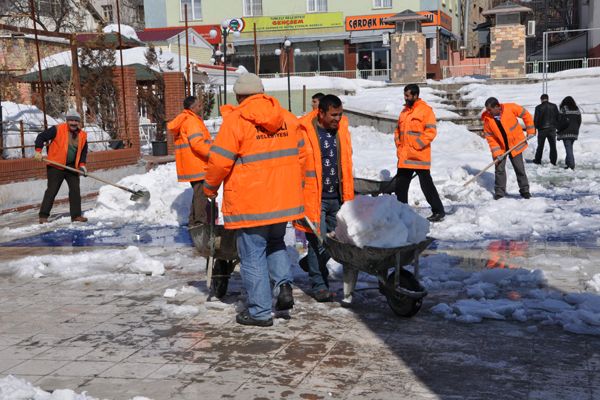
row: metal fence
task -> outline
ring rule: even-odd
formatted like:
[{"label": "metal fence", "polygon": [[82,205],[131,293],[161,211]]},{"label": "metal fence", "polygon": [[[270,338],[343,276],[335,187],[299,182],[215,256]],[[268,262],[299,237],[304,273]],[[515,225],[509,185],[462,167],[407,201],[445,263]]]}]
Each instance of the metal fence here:
[{"label": "metal fence", "polygon": [[455,77],[465,77],[486,78],[491,75],[490,64],[486,63],[484,64],[472,64],[460,65],[442,66],[442,78],[445,79]]},{"label": "metal fence", "polygon": [[[600,67],[600,58],[579,58],[575,59],[551,60],[546,62],[547,73],[551,73],[560,72],[565,70],[596,67]],[[526,74],[544,73],[544,61],[532,61],[530,62],[526,62]]]},{"label": "metal fence", "polygon": [[[335,77],[351,79],[356,79],[358,78],[374,80],[389,80],[390,73],[390,69],[374,69],[372,70],[353,70],[331,71],[300,72],[290,73],[290,77],[316,77],[320,76],[329,77]],[[287,77],[287,73],[272,73],[268,74],[260,74],[259,76],[266,79],[273,78],[283,78]]]}]

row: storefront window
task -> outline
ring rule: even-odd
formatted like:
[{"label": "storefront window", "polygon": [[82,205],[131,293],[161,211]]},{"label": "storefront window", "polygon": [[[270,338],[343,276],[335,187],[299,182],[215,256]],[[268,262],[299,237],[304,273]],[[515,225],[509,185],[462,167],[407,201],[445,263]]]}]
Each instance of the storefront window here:
[{"label": "storefront window", "polygon": [[344,46],[343,41],[329,41],[325,42],[305,42],[297,43],[293,46],[300,49],[301,53],[295,56],[295,72],[302,72],[329,71],[337,71],[344,70]]}]

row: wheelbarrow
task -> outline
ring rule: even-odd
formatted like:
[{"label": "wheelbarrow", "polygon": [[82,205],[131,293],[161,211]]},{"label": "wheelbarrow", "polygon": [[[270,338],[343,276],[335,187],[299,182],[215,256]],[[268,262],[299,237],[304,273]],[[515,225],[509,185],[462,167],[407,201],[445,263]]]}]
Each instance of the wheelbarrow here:
[{"label": "wheelbarrow", "polygon": [[235,231],[226,229],[221,225],[215,224],[216,216],[216,205],[215,201],[210,201],[209,208],[209,223],[196,225],[188,228],[194,246],[200,255],[207,259],[207,285],[209,289],[209,296],[214,296],[220,299],[226,295],[230,277],[235,267],[239,261],[235,237]]}]

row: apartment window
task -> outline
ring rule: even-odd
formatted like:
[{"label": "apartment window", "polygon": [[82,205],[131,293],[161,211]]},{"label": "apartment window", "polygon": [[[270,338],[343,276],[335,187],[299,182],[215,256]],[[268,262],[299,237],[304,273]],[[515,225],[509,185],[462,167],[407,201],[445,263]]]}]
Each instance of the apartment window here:
[{"label": "apartment window", "polygon": [[244,0],[244,16],[248,17],[257,16],[261,16],[263,15],[262,8],[262,0]]},{"label": "apartment window", "polygon": [[185,5],[187,5],[187,16],[188,20],[198,20],[202,19],[201,0],[180,0],[180,4],[181,10],[180,14],[181,16],[181,21],[185,21],[185,16],[184,12],[185,8]]},{"label": "apartment window", "polygon": [[373,0],[373,8],[392,8],[392,0]]},{"label": "apartment window", "polygon": [[111,5],[103,5],[102,8],[103,16],[106,22],[114,22],[113,6]]},{"label": "apartment window", "polygon": [[55,10],[60,10],[59,6],[57,5],[55,0],[39,0],[37,1],[36,10],[37,14],[41,16],[52,16]]},{"label": "apartment window", "polygon": [[327,0],[307,0],[307,12],[327,12]]}]

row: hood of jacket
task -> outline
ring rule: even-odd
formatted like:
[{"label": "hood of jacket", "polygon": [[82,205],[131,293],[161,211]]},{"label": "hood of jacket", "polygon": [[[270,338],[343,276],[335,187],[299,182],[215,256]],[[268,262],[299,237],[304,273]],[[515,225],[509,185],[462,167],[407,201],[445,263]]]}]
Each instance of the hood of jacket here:
[{"label": "hood of jacket", "polygon": [[176,139],[181,133],[181,130],[184,123],[190,118],[199,118],[195,113],[189,110],[185,110],[167,124],[167,129],[172,132]]},{"label": "hood of jacket", "polygon": [[286,111],[282,109],[277,99],[273,97],[263,94],[257,94],[247,98],[239,105],[238,110],[242,118],[252,123],[253,125],[262,127],[267,133],[271,134],[275,133],[284,125],[285,113]]}]

